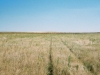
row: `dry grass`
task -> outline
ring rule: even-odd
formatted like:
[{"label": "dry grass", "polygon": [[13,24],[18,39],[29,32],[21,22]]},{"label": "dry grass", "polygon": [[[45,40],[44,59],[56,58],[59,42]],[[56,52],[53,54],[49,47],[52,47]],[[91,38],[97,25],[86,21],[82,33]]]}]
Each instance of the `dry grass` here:
[{"label": "dry grass", "polygon": [[56,36],[57,37],[53,37],[56,38],[52,41],[54,41],[53,44],[52,48],[53,54],[54,69],[54,75],[91,75],[91,73],[84,69],[86,67],[81,63],[83,62],[79,62],[81,61],[71,52],[70,52],[69,48],[67,48],[61,40],[61,39]]},{"label": "dry grass", "polygon": [[100,67],[100,36],[99,32],[98,34],[59,34],[25,34],[13,33],[9,34],[5,33],[1,33],[3,34],[0,34],[0,75],[100,75],[100,71],[99,73]]},{"label": "dry grass", "polygon": [[[3,39],[2,36],[0,41],[2,44],[0,46],[0,75],[47,75],[48,71],[48,69],[47,71],[48,66],[49,58],[48,60],[49,50],[49,41],[46,41],[44,37],[43,39],[43,36],[39,36],[31,38],[29,37],[25,37],[21,38],[19,34],[17,38],[15,35],[13,35],[9,36],[8,34],[8,37],[5,38],[10,38],[10,37],[13,39]],[[3,37],[5,37],[4,35]]]},{"label": "dry grass", "polygon": [[62,41],[65,41],[66,45],[75,56],[81,61],[88,70],[89,71],[94,75],[99,75],[100,74],[99,69],[100,71],[100,46],[99,48],[100,44],[99,42],[100,40],[100,34],[82,34],[78,35],[80,34],[76,35],[75,34],[71,35],[64,35],[60,37],[64,40]]}]

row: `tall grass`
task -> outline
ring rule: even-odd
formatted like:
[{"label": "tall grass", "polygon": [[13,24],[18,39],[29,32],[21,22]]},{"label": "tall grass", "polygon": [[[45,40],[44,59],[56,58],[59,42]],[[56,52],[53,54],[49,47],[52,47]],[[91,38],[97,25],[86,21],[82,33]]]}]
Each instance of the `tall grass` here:
[{"label": "tall grass", "polygon": [[49,34],[38,34],[14,33],[6,34],[8,33],[3,33],[1,34],[0,35],[0,75],[98,75],[100,74],[99,69],[100,71],[100,41],[100,34],[78,34]]},{"label": "tall grass", "polygon": [[99,33],[97,34],[80,34],[76,35],[78,34],[70,35],[64,35],[59,37],[61,37],[63,41],[67,41],[63,43],[67,43],[66,46],[70,49],[72,49],[70,51],[82,62],[85,67],[89,71],[94,75],[99,75],[100,74],[99,69],[100,71],[100,66],[97,65],[100,65],[99,61],[100,62],[99,58],[100,58],[99,54],[100,56],[100,50],[99,52],[100,49],[99,44],[100,46],[99,40],[100,42],[100,34]]},{"label": "tall grass", "polygon": [[[47,75],[48,73],[47,66],[48,68],[49,58],[48,60],[49,52],[49,42],[45,40],[45,36],[44,38],[40,36],[34,37],[34,35],[27,36],[27,35],[20,34],[19,36],[19,34],[17,35],[10,34],[10,37],[7,33],[7,36],[6,33],[3,37],[2,35],[0,41],[2,44],[0,44],[0,75]],[[4,37],[7,39],[2,38]],[[30,37],[33,36],[33,38]],[[43,39],[40,39],[41,38]],[[36,45],[37,44],[39,45]]]}]

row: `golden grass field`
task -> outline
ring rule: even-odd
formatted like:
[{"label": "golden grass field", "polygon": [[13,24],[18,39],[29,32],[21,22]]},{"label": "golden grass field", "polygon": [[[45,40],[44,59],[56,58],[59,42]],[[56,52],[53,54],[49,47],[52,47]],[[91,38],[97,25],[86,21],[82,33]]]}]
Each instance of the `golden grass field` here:
[{"label": "golden grass field", "polygon": [[100,33],[76,33],[78,34],[72,33],[61,34],[51,33],[0,33],[0,75],[100,75]]}]

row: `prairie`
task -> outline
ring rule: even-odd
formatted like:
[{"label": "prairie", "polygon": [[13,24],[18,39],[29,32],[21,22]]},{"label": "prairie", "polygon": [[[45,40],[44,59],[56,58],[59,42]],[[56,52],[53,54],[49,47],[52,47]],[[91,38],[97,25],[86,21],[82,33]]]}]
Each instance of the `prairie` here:
[{"label": "prairie", "polygon": [[0,75],[100,75],[100,33],[61,33],[0,33]]}]

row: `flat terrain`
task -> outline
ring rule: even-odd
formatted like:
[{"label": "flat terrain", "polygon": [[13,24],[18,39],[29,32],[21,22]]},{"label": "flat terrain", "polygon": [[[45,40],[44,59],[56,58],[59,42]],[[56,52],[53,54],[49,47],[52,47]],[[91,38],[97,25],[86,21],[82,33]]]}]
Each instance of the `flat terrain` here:
[{"label": "flat terrain", "polygon": [[0,75],[100,75],[100,33],[76,33],[78,34],[72,33],[61,34],[51,33],[0,33]]}]

